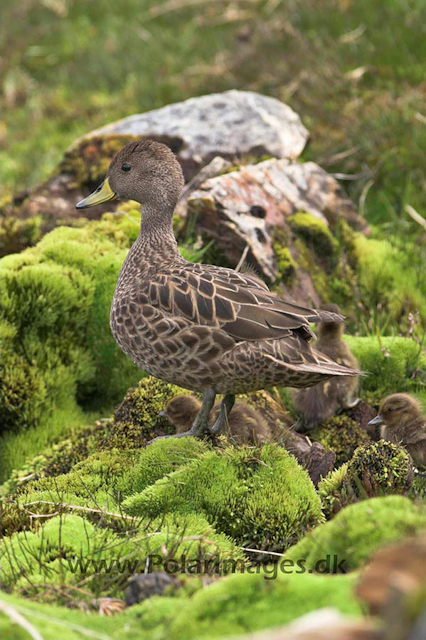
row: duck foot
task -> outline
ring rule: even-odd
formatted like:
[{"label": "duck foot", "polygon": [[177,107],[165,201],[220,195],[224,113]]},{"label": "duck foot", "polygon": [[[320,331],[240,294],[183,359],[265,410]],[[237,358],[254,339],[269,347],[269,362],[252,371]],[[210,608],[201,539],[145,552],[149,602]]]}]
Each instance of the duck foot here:
[{"label": "duck foot", "polygon": [[209,429],[210,434],[214,436],[220,434],[223,429],[228,423],[228,416],[231,411],[235,401],[235,396],[231,394],[227,394],[223,399],[221,405],[220,412],[218,417],[214,424]]},{"label": "duck foot", "polygon": [[214,388],[210,388],[204,391],[203,396],[202,405],[198,413],[190,430],[185,432],[162,436],[160,436],[148,442],[150,444],[160,439],[177,438],[189,436],[196,437],[202,437],[210,432],[209,425],[210,413],[214,405],[216,394]]}]

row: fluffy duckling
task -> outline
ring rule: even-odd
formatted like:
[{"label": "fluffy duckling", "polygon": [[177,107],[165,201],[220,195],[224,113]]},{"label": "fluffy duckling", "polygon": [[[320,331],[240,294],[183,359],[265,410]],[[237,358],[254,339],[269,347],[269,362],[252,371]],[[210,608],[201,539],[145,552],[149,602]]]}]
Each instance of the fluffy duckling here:
[{"label": "fluffy duckling", "polygon": [[[322,422],[335,415],[342,409],[354,408],[360,400],[356,397],[358,382],[358,377],[341,377],[328,380],[309,388],[300,389],[294,392],[293,401],[295,409],[303,418],[304,426],[308,429],[312,429]],[[351,352],[347,344],[343,341],[344,323],[330,322],[320,322],[317,327],[318,339],[315,344],[315,349],[323,353],[339,364],[358,370],[358,362]],[[322,310],[340,314],[340,308],[334,304],[321,305]]]},{"label": "fluffy duckling", "polygon": [[[228,417],[228,424],[229,434],[234,441],[240,444],[258,444],[271,439],[272,435],[267,424],[259,413],[251,407],[242,403],[238,402],[234,405],[232,412]],[[159,413],[165,417],[175,426],[177,434],[186,432],[192,424],[201,407],[201,402],[193,396],[187,395],[179,395],[170,400],[165,410]],[[220,410],[220,405],[215,405],[212,411],[210,419],[212,425],[217,420]]]},{"label": "fluffy duckling", "polygon": [[421,406],[417,400],[408,394],[404,393],[396,393],[387,397],[381,402],[378,415],[367,424],[380,428],[380,437],[393,443],[401,443],[412,457],[415,466],[420,467],[426,467],[426,416],[422,414]]}]

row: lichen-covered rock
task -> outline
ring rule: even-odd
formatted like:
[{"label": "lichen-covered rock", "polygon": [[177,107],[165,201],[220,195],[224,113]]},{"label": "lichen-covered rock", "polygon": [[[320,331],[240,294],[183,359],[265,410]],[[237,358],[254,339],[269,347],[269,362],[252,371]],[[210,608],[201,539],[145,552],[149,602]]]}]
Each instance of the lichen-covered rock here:
[{"label": "lichen-covered rock", "polygon": [[[291,224],[295,233],[301,235],[308,249],[313,248],[328,265],[331,256],[330,247],[336,252],[338,244],[329,227],[335,228],[343,220],[360,229],[366,229],[365,221],[357,215],[354,206],[342,193],[336,181],[315,163],[293,164],[286,159],[271,159],[255,165],[240,167],[240,169],[206,181],[198,190],[190,194],[188,201],[188,219],[196,218],[197,230],[207,238],[215,240],[215,251],[220,251],[226,258],[227,263],[233,267],[238,263],[245,246],[249,247],[248,258],[268,281],[275,282],[279,277],[281,267],[281,279],[295,274],[299,253],[291,239]],[[315,288],[311,283],[305,295],[315,297]],[[301,287],[301,275],[298,269],[297,279]]]},{"label": "lichen-covered rock", "polygon": [[373,497],[394,494],[407,494],[413,482],[413,468],[411,458],[403,447],[382,440],[356,449],[352,458],[338,469],[332,472],[319,483],[319,492],[326,517],[331,517],[342,509],[346,505]]},{"label": "lichen-covered rock", "polygon": [[426,527],[426,512],[424,506],[416,504],[406,497],[400,496],[385,496],[366,500],[346,507],[330,521],[319,526],[286,552],[285,557],[293,561],[304,560],[303,567],[324,572],[325,563],[315,565],[318,561],[330,558],[328,572],[333,572],[333,559],[337,558],[337,564],[342,563],[341,568],[345,571],[350,571],[364,565],[379,548],[420,531]]},{"label": "lichen-covered rock", "polygon": [[217,529],[234,538],[239,544],[257,549],[282,550],[322,520],[319,498],[306,471],[299,466],[294,458],[277,445],[266,445],[259,448],[244,447],[237,449],[230,447],[205,453],[185,466],[161,479],[141,492],[125,499],[121,506],[130,515],[152,517],[159,513],[176,512],[180,513],[197,512],[204,513]]},{"label": "lichen-covered rock", "polygon": [[320,442],[324,446],[327,451],[332,450],[336,455],[336,465],[339,466],[350,459],[357,447],[370,443],[371,439],[366,431],[344,413],[329,419],[315,429],[308,433],[311,440]]}]

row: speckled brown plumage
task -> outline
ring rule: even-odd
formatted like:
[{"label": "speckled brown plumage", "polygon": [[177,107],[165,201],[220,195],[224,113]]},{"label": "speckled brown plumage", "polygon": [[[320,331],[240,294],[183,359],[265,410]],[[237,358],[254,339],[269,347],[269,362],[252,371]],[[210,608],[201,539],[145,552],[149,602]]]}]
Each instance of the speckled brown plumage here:
[{"label": "speckled brown plumage", "polygon": [[[304,428],[312,429],[322,422],[335,415],[341,410],[354,407],[357,403],[356,393],[358,386],[358,378],[345,376],[327,380],[306,389],[300,389],[293,394],[293,405],[302,418]],[[314,343],[315,350],[324,354],[339,364],[354,369],[358,369],[358,362],[342,338],[344,330],[344,323],[327,322],[329,323],[320,322],[318,326],[318,340]],[[339,306],[332,304],[322,305],[321,309],[338,314],[340,314]]]},{"label": "speckled brown plumage", "polygon": [[[209,391],[229,395],[248,392],[279,385],[306,387],[334,376],[353,375],[357,373],[334,362],[323,354],[312,350],[308,342],[312,335],[309,323],[320,320],[339,320],[338,316],[325,311],[320,312],[293,305],[270,292],[258,278],[216,266],[189,263],[179,253],[173,231],[173,213],[183,185],[182,173],[176,158],[165,145],[149,141],[129,144],[117,154],[110,166],[106,183],[113,193],[141,202],[141,226],[139,235],[123,263],[113,300],[110,319],[112,332],[121,349],[143,370],[156,377],[194,391]],[[96,198],[91,197],[90,204],[83,200],[79,207],[96,205]]]},{"label": "speckled brown plumage", "polygon": [[[236,402],[228,419],[228,435],[236,444],[260,444],[272,439],[272,434],[268,426],[262,416],[254,408],[240,402]],[[180,395],[173,398],[168,402],[164,415],[176,427],[176,433],[181,433],[190,429],[201,407],[201,402],[193,396],[187,395]],[[212,410],[210,418],[210,426],[213,426],[219,415],[220,409],[220,405],[215,405]]]},{"label": "speckled brown plumage", "polygon": [[369,422],[369,425],[380,427],[380,437],[390,442],[397,444],[402,444],[407,450],[411,456],[415,465],[421,468],[426,468],[426,416],[422,414],[421,407],[418,401],[408,394],[402,393],[397,393],[387,397],[381,402],[378,416]]}]

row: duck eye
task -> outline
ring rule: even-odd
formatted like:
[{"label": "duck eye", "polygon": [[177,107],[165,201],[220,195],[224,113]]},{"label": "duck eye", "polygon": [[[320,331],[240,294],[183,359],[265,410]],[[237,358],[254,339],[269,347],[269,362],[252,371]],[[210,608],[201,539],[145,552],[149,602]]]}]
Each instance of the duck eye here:
[{"label": "duck eye", "polygon": [[123,172],[124,171],[130,171],[131,167],[132,166],[128,163],[124,163],[121,168]]}]

